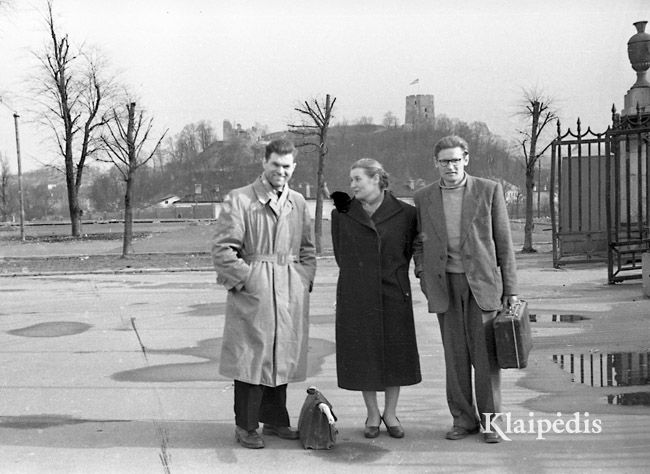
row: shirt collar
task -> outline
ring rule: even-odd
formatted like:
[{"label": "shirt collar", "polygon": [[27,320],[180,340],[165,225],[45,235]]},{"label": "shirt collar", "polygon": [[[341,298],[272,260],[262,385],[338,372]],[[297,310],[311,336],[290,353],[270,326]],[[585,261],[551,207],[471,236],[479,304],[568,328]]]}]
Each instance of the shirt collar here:
[{"label": "shirt collar", "polygon": [[445,185],[443,179],[441,178],[439,182],[440,188],[444,190],[448,190],[460,188],[466,186],[467,182],[467,173],[464,173],[463,180],[462,178],[461,182],[455,185],[449,186]]},{"label": "shirt collar", "polygon": [[288,187],[287,183],[280,192],[280,194],[278,194],[277,190],[272,186],[264,175],[260,175],[260,180],[266,193],[270,199],[279,199],[281,194],[283,194]]}]

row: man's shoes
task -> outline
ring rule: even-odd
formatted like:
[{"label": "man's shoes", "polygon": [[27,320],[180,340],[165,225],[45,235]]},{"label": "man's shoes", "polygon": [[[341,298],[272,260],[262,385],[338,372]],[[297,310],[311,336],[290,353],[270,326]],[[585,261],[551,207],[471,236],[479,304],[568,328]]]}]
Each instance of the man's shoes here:
[{"label": "man's shoes", "polygon": [[255,430],[248,431],[236,425],[235,435],[236,441],[244,447],[252,449],[257,449],[264,448],[264,442],[259,433]]},{"label": "man's shoes", "polygon": [[366,418],[366,422],[364,430],[364,436],[367,438],[376,438],[379,436],[380,432],[380,425],[378,426],[368,426],[367,423],[368,420]]},{"label": "man's shoes", "polygon": [[500,443],[502,440],[501,436],[496,432],[495,431],[492,431],[488,432],[484,432],[483,435],[484,442],[489,443]]},{"label": "man's shoes", "polygon": [[478,427],[472,429],[468,429],[461,427],[453,426],[451,430],[446,433],[445,438],[449,440],[459,440],[464,438],[479,431]]},{"label": "man's shoes", "polygon": [[265,435],[274,435],[279,437],[283,439],[294,440],[299,439],[299,431],[296,430],[288,426],[277,426],[266,424],[264,424],[262,432]]},{"label": "man's shoes", "polygon": [[406,435],[399,421],[399,419],[397,419],[398,423],[397,425],[389,426],[386,422],[384,418],[382,416],[382,420],[387,429],[388,432],[391,437],[396,438],[402,438]]}]

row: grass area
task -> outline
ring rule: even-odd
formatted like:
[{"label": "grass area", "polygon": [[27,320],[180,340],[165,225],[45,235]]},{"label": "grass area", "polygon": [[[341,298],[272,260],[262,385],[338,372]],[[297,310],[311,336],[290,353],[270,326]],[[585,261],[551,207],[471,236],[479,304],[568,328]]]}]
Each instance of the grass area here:
[{"label": "grass area", "polygon": [[[216,228],[216,221],[200,220],[198,221],[134,222],[133,254],[126,259],[121,258],[123,224],[114,222],[83,224],[81,237],[70,237],[70,225],[58,224],[29,225],[25,227],[26,241],[20,242],[20,233],[17,226],[0,226],[0,275],[45,273],[58,271],[75,272],[108,271],[130,271],[147,268],[172,269],[211,268],[210,254],[211,240]],[[550,223],[542,221],[535,225],[533,241],[541,252],[549,252],[551,240]],[[524,221],[512,220],[512,231],[515,247],[518,251],[523,244]],[[322,254],[331,256],[332,250],[329,220],[323,220]]]}]

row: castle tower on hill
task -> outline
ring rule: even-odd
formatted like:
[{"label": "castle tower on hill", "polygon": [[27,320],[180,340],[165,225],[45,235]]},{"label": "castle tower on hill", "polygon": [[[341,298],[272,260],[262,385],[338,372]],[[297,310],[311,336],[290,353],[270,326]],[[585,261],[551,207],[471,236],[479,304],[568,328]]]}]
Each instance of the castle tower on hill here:
[{"label": "castle tower on hill", "polygon": [[407,129],[411,129],[435,125],[434,95],[427,94],[410,95],[406,97],[405,114],[405,126]]}]

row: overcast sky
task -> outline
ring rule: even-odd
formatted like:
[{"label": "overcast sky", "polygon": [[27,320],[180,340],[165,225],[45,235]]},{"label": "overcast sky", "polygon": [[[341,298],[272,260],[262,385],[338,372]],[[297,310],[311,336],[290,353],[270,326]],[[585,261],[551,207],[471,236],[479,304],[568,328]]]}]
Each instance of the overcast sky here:
[{"label": "overcast sky", "polygon": [[[258,122],[275,131],[298,119],[292,110],[301,100],[330,94],[336,97],[335,121],[351,121],[367,115],[380,124],[386,111],[392,111],[403,124],[405,95],[434,94],[436,113],[470,122],[483,121],[496,134],[511,138],[520,124],[514,114],[524,88],[538,87],[554,98],[564,125],[573,126],[577,117],[599,132],[609,125],[612,102],[621,110],[624,96],[636,78],[627,58],[627,40],[636,32],[632,22],[650,19],[650,0],[410,0],[406,1],[356,0],[54,0],[55,24],[75,44],[85,43],[102,51],[121,80],[137,95],[160,129],[168,127],[173,136],[189,123],[208,119],[221,137],[222,121],[228,119],[247,128]],[[33,51],[38,51],[47,39],[44,21],[45,0],[12,0],[13,8],[0,10],[0,96],[22,115],[20,128],[23,168],[30,171],[55,155],[40,142],[45,132],[29,122],[25,83],[34,70]],[[14,128],[11,110],[0,106],[0,152],[7,155],[14,171],[16,159]]]}]

